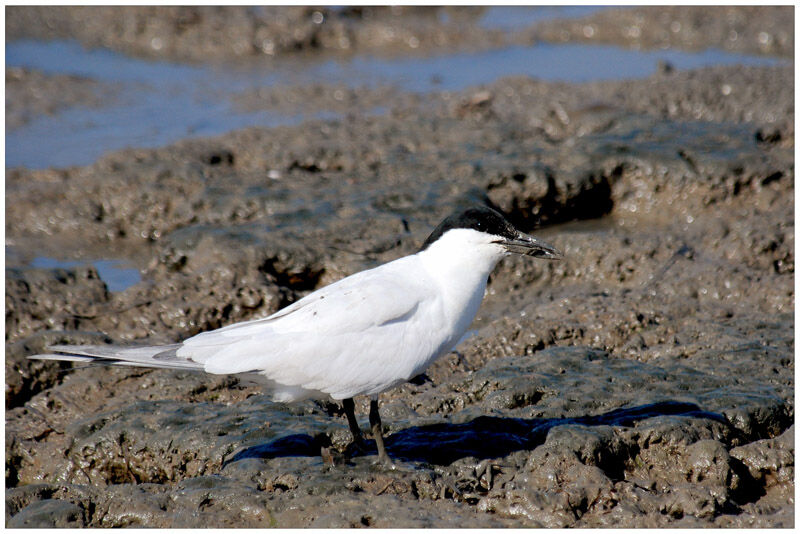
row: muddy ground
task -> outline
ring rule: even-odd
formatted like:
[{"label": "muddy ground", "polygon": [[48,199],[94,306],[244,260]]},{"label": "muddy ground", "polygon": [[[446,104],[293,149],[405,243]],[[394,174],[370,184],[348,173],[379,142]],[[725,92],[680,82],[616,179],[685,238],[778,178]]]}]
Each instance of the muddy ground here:
[{"label": "muddy ground", "polygon": [[641,48],[673,47],[693,50],[714,47],[745,53],[768,54],[792,58],[794,49],[793,10],[792,6],[726,6],[711,9],[695,6],[621,8],[604,10],[581,18],[539,22],[528,27],[494,28],[479,23],[487,8],[483,7],[323,7],[244,7],[236,8],[169,6],[130,7],[76,6],[9,7],[5,10],[7,39],[34,38],[41,39],[74,38],[89,47],[102,46],[134,56],[205,62],[211,60],[233,61],[237,58],[331,52],[335,54],[426,54],[457,50],[473,50],[541,41],[610,43]]},{"label": "muddy ground", "polygon": [[[685,526],[784,527],[794,526],[794,77],[789,67],[717,67],[682,73],[668,68],[648,79],[576,85],[510,78],[460,92],[413,95],[325,86],[268,88],[236,99],[245,108],[281,108],[295,102],[341,112],[343,118],[268,129],[253,128],[210,139],[189,139],[164,148],[117,151],[86,167],[41,170],[7,169],[6,186],[6,317],[6,526],[291,527]],[[51,343],[172,341],[240,320],[264,316],[343,276],[416,251],[435,223],[455,208],[478,202],[496,206],[522,229],[538,234],[567,254],[561,263],[509,257],[493,273],[483,307],[468,338],[418,380],[382,395],[382,411],[395,471],[373,466],[375,455],[349,457],[346,419],[334,403],[272,404],[253,386],[232,378],[166,371],[90,368],[24,359]],[[144,281],[122,292],[110,292],[94,268],[32,269],[25,262],[33,256],[65,255],[77,258],[122,257],[138,263]],[[772,43],[783,43],[784,21],[767,9],[742,18],[693,16],[709,25],[735,19],[738,35],[760,35],[769,26]],[[348,22],[350,42],[362,45],[383,16],[411,28],[428,12],[380,12]],[[101,28],[109,13],[98,9],[82,26],[50,25],[89,43],[118,47]],[[200,17],[178,10],[187,30],[168,47],[177,57],[190,58],[192,21],[209,20],[227,29],[234,10]],[[7,26],[16,21],[89,12],[8,8]],[[644,31],[657,43],[660,24],[672,29],[677,13],[664,9]],[[434,16],[431,26],[447,35],[447,46],[468,46]],[[136,24],[126,52],[138,53],[145,31]],[[707,31],[691,35],[715,47],[726,32]],[[357,412],[366,427],[366,399],[357,399]],[[427,37],[417,36],[417,53],[429,52]],[[26,21],[29,34],[45,38],[44,29]],[[360,98],[387,111],[369,114]],[[394,41],[381,46],[400,54],[406,48]]]},{"label": "muddy ground", "polygon": [[5,87],[7,101],[14,103],[7,107],[5,126],[8,131],[20,127],[41,114],[53,115],[74,106],[90,107],[108,104],[113,98],[111,85],[103,84],[87,77],[46,74],[36,70],[20,68],[10,68],[6,70]]}]

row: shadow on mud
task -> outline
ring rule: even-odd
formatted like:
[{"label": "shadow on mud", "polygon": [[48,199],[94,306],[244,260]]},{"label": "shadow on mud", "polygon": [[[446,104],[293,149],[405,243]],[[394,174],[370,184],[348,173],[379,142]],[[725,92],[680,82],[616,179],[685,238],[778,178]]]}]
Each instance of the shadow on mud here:
[{"label": "shadow on mud", "polygon": [[[530,450],[543,443],[549,430],[556,426],[570,424],[590,426],[610,425],[615,426],[630,426],[637,421],[658,416],[678,416],[711,419],[727,424],[727,420],[719,414],[704,411],[694,404],[671,401],[667,401],[630,408],[617,409],[602,415],[568,418],[540,419],[527,419],[504,417],[480,416],[466,423],[456,424],[445,423],[409,428],[393,433],[385,439],[390,457],[401,460],[418,461],[441,465],[447,465],[461,458],[470,457],[481,459],[502,457],[518,450]],[[324,436],[314,437],[304,434],[286,436],[265,444],[251,447],[238,452],[225,464],[248,458],[268,458],[302,456],[319,456],[321,447],[326,445]],[[373,447],[374,443],[368,439],[367,444]],[[377,454],[374,449],[366,454]]]}]

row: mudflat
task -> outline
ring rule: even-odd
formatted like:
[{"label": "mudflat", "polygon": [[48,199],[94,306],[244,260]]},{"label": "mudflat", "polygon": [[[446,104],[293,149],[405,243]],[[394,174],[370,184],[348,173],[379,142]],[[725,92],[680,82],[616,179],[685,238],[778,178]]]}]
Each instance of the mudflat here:
[{"label": "mudflat", "polygon": [[[517,75],[460,90],[419,93],[325,83],[270,86],[236,95],[234,104],[246,110],[303,108],[337,113],[282,126],[241,128],[217,137],[187,138],[163,147],[116,150],[85,166],[6,169],[6,525],[97,527],[524,527],[793,527],[794,523],[794,66],[714,66],[684,71],[666,65],[648,78],[582,83],[550,82]],[[559,247],[567,259],[552,263],[509,257],[493,272],[480,314],[465,340],[418,379],[381,396],[386,442],[397,469],[374,467],[375,455],[344,456],[350,435],[342,409],[333,402],[271,403],[253,386],[229,377],[173,371],[73,366],[25,359],[54,343],[171,342],[237,321],[266,316],[324,284],[416,251],[431,229],[454,208],[477,202],[495,205],[519,227]],[[787,58],[793,49],[793,8],[646,8],[590,13],[578,19],[550,20],[509,31],[481,28],[477,9],[360,9],[55,8],[7,8],[7,38],[68,38],[142,57],[197,62],[270,54],[287,58],[343,54],[433,55],[441,51],[577,41],[692,50],[710,47]],[[89,78],[7,70],[7,112],[19,124],[75,105],[102,106],[111,93]],[[141,281],[114,291],[94,265],[41,266],[35,257],[118,258],[138,267]],[[356,398],[356,411],[366,428],[367,400]]]}]

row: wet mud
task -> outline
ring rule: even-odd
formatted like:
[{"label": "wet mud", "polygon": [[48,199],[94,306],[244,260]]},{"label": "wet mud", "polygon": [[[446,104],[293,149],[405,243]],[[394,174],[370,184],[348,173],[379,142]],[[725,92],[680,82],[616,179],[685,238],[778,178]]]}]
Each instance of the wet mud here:
[{"label": "wet mud", "polygon": [[[794,523],[794,83],[792,67],[729,67],[682,72],[667,67],[648,79],[572,84],[509,77],[480,87],[422,95],[325,85],[273,87],[236,97],[237,104],[254,109],[294,105],[342,114],[334,119],[313,118],[292,126],[244,129],[214,138],[184,140],[164,148],[115,151],[86,167],[6,170],[6,525],[10,527],[361,527],[792,527]],[[268,315],[313,290],[348,275],[415,251],[436,223],[454,208],[477,202],[497,207],[522,229],[542,237],[566,253],[562,263],[508,257],[492,274],[483,306],[466,340],[419,378],[380,396],[387,446],[397,469],[374,466],[375,452],[354,453],[344,413],[333,402],[271,403],[252,385],[233,378],[173,371],[72,366],[24,359],[53,343],[170,342],[233,322]],[[142,281],[113,292],[94,267],[31,268],[37,256],[70,259],[121,257],[140,267]],[[54,18],[30,27],[83,39],[101,39],[102,9],[81,31],[52,22],[87,12],[9,8],[7,21]],[[349,41],[359,47],[387,16],[410,28],[424,12],[326,13],[324,17],[363,17]],[[186,59],[196,18],[192,10],[162,9],[184,19],[186,38],[164,48]],[[739,36],[763,31],[760,20],[781,25],[766,9],[743,21]],[[356,414],[366,428],[367,399],[356,399]],[[288,19],[313,14],[285,9],[286,27],[305,28]],[[452,46],[465,46],[458,34],[445,31]],[[125,52],[143,54],[137,37]],[[223,20],[237,16],[235,10],[219,10]],[[430,38],[416,36],[423,54]],[[706,45],[720,46],[709,31]]]},{"label": "wet mud", "polygon": [[611,9],[597,12],[585,17],[540,25],[528,30],[531,38],[546,41],[607,43],[646,49],[669,47],[696,50],[712,47],[741,52],[794,57],[794,31],[792,25],[793,9],[788,6],[771,6],[765,9],[753,6],[727,6],[712,10],[699,6],[641,6],[627,9]]},{"label": "wet mud", "polygon": [[153,6],[147,7],[60,6],[34,7],[10,6],[6,12],[6,31],[9,39],[76,39],[88,47],[102,46],[134,56],[201,62],[263,56],[270,57],[311,53],[355,54],[426,54],[456,49],[482,49],[535,42],[579,42],[606,43],[639,48],[673,47],[694,50],[712,47],[747,53],[758,53],[791,57],[794,49],[793,12],[791,6],[728,6],[715,9],[695,6],[622,8],[599,10],[583,17],[535,22],[528,27],[481,23],[490,8],[484,7],[387,6],[383,7],[366,6],[335,8],[322,6],[268,7]]},{"label": "wet mud", "polygon": [[5,88],[8,105],[6,107],[6,129],[9,131],[22,126],[41,114],[54,115],[68,108],[76,106],[95,107],[106,104],[113,99],[110,88],[89,78],[77,76],[52,75],[29,69],[19,68],[8,68],[6,72]]},{"label": "wet mud", "polygon": [[507,40],[500,29],[482,29],[477,23],[486,8],[387,6],[372,7],[278,6],[261,6],[225,8],[194,6],[152,6],[124,8],[109,7],[96,9],[84,7],[32,8],[9,8],[7,27],[9,38],[32,38],[43,39],[66,38],[76,39],[88,46],[104,46],[130,55],[191,61],[228,60],[258,56],[270,57],[311,52],[400,54],[466,47],[476,49],[505,44]]}]

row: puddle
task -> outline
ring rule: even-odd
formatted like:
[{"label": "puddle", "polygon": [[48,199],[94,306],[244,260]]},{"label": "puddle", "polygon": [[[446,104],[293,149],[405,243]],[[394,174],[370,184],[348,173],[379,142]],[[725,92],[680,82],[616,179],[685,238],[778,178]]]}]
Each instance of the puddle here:
[{"label": "puddle", "polygon": [[[392,86],[411,92],[456,91],[475,85],[490,83],[501,77],[523,75],[550,81],[580,82],[645,77],[655,72],[660,62],[667,62],[681,70],[713,65],[776,65],[785,60],[710,50],[694,53],[673,50],[639,51],[610,46],[575,44],[540,44],[533,46],[519,46],[474,53],[461,53],[419,58],[380,58],[360,55],[348,60],[259,60],[235,67],[193,66],[135,59],[105,49],[86,50],[74,41],[26,41],[6,43],[6,67],[25,67],[49,73],[84,76],[113,85],[115,89],[114,103],[98,108],[71,108],[54,116],[42,116],[6,134],[6,167],[48,168],[90,164],[106,152],[129,147],[158,147],[188,137],[220,135],[243,127],[290,125],[311,118],[333,119],[339,115],[331,112],[296,115],[265,111],[249,112],[235,108],[231,97],[268,85],[303,85],[323,82],[358,87]],[[486,13],[490,24],[510,24],[514,19],[514,7]],[[366,111],[372,113],[385,112],[385,107]]]},{"label": "puddle", "polygon": [[41,256],[33,259],[30,263],[30,267],[34,268],[53,269],[62,268],[66,269],[90,263],[96,268],[100,278],[104,281],[111,292],[119,292],[135,285],[141,281],[141,276],[139,270],[131,267],[125,261],[109,259],[89,261],[71,261],[59,260],[54,258]]}]

